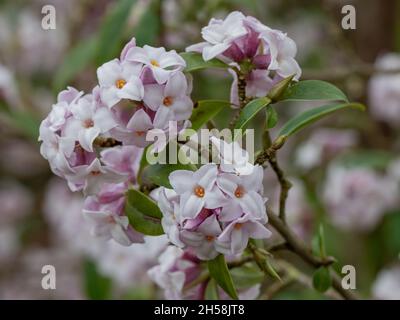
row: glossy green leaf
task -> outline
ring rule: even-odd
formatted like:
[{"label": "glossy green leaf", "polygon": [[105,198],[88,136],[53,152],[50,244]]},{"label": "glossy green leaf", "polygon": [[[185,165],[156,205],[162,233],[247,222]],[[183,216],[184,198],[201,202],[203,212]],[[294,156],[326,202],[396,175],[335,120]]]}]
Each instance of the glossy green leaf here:
[{"label": "glossy green leaf", "polygon": [[341,104],[336,104],[326,105],[315,108],[308,110],[289,120],[282,128],[279,134],[281,136],[289,136],[295,133],[304,127],[311,124],[320,119],[337,111],[350,108],[356,108],[354,109],[364,110],[365,107],[361,104],[357,103],[345,103]]},{"label": "glossy green leaf", "polygon": [[183,52],[179,54],[183,57],[182,58],[186,61],[186,67],[184,71],[187,72],[191,72],[209,68],[220,68],[227,69],[229,66],[220,60],[219,60],[215,58],[208,61],[204,61],[201,54],[192,52]]},{"label": "glossy green leaf", "polygon": [[282,99],[283,94],[285,93],[289,86],[292,82],[294,75],[292,75],[290,76],[285,78],[280,81],[273,86],[269,92],[267,96],[274,102],[276,102]]},{"label": "glossy green leaf", "polygon": [[160,218],[163,216],[157,205],[149,198],[145,195],[139,191],[133,189],[129,189],[127,196],[127,200],[125,206],[125,212],[128,217],[130,223],[134,229],[146,235],[156,236],[164,234],[163,228],[160,223]]},{"label": "glossy green leaf", "polygon": [[66,54],[60,67],[58,68],[54,78],[54,90],[58,91],[62,89],[81,71],[95,59],[96,52],[98,45],[98,41],[97,37],[93,36],[91,38],[79,41],[79,43]]},{"label": "glossy green leaf", "polygon": [[[260,113],[260,111],[271,103],[271,99],[267,97],[263,97],[250,101],[240,112],[240,114],[234,129],[245,129],[248,122],[256,116],[259,111]],[[235,132],[235,140],[236,138],[238,134],[239,133]]]},{"label": "glossy green leaf", "polygon": [[327,267],[321,267],[315,271],[313,277],[313,286],[316,290],[320,292],[324,292],[328,290],[332,284],[332,280],[329,268]]},{"label": "glossy green leaf", "polygon": [[132,206],[136,208],[145,215],[151,217],[160,219],[162,218],[162,214],[156,203],[149,197],[143,193],[138,190],[134,189],[130,189],[128,192],[128,201]]},{"label": "glossy green leaf", "polygon": [[124,30],[126,26],[132,7],[136,0],[121,0],[116,2],[110,13],[106,16],[104,21],[99,32],[97,52],[97,62],[99,65],[103,63],[116,57],[120,48],[123,38],[124,34]]},{"label": "glossy green leaf", "polygon": [[271,106],[271,105],[267,107],[266,112],[266,119],[267,123],[266,124],[268,129],[271,129],[275,127],[278,121],[278,115],[275,109]]},{"label": "glossy green leaf", "polygon": [[197,102],[197,106],[194,109],[190,120],[192,124],[191,128],[197,131],[210,120],[212,119],[220,112],[225,108],[230,107],[231,103],[227,101],[221,100],[202,100]]},{"label": "glossy green leaf", "polygon": [[208,268],[211,276],[224,291],[233,299],[238,299],[238,296],[231,276],[225,260],[224,256],[220,254],[215,259],[208,261]]},{"label": "glossy green leaf", "polygon": [[150,165],[146,167],[143,171],[143,179],[148,180],[156,185],[161,186],[168,188],[172,188],[169,181],[169,176],[171,172],[178,170],[188,170],[192,171],[195,170],[195,166],[188,164],[187,165],[181,164],[156,164],[154,165]]},{"label": "glossy green leaf", "polygon": [[96,264],[90,260],[86,260],[84,263],[84,285],[87,298],[95,300],[101,300],[110,299],[111,297],[112,282],[111,279],[99,273]]},{"label": "glossy green leaf", "polygon": [[286,90],[280,98],[280,101],[313,100],[324,100],[339,101],[348,102],[348,99],[344,93],[340,89],[333,85],[327,82],[318,80],[303,80],[305,81],[300,81],[294,84],[288,88]]}]

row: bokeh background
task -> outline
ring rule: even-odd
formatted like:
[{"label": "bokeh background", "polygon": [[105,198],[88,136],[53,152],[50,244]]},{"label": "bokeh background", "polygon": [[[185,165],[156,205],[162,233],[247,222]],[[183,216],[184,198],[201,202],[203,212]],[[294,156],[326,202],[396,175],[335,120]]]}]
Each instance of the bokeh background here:
[{"label": "bokeh background", "polygon": [[[139,45],[149,44],[183,51],[186,46],[200,41],[200,30],[211,17],[223,17],[232,10],[240,10],[259,19],[270,27],[283,30],[296,41],[298,48],[297,58],[303,70],[303,79],[317,79],[330,81],[346,92],[351,100],[365,103],[368,108],[364,113],[348,111],[337,114],[301,132],[281,151],[280,158],[294,185],[289,197],[288,211],[290,225],[305,240],[312,243],[319,224],[324,224],[329,254],[338,258],[338,265],[353,264],[357,271],[357,288],[363,298],[400,299],[400,55],[400,0],[323,0],[319,1],[299,0],[206,0],[123,0],[119,1],[97,0],[68,1],[56,0],[1,0],[0,6],[0,299],[94,299],[119,298],[124,299],[163,298],[162,292],[147,278],[146,271],[155,264],[165,242],[158,238],[150,239],[144,244],[125,248],[113,243],[102,243],[91,237],[81,214],[82,197],[69,191],[65,183],[54,176],[39,152],[38,126],[55,101],[57,93],[69,84],[88,92],[96,84],[96,67],[117,56],[126,41],[135,36]],[[219,71],[207,71],[195,74],[193,99],[229,99],[230,75]],[[293,283],[272,298],[303,299],[323,298],[315,290]],[[47,264],[54,265],[57,273],[57,290],[43,290],[41,286],[41,268]],[[350,3],[356,7],[356,30],[342,30],[341,25],[341,7]],[[310,103],[277,105],[280,123],[297,113],[314,106]],[[41,9],[46,3],[56,7],[56,30],[43,30]],[[265,194],[273,204],[277,199],[278,186],[268,168],[265,173]],[[251,125],[261,132],[265,119],[260,115]],[[215,122],[222,128],[230,121],[225,112]]]}]

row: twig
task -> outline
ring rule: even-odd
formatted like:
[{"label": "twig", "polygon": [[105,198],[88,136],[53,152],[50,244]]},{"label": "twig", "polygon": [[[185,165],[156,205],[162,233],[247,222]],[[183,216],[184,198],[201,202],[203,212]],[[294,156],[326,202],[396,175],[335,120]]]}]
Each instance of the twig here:
[{"label": "twig", "polygon": [[[279,218],[272,210],[271,208],[267,206],[267,214],[269,219],[269,223],[277,230],[286,241],[289,249],[295,253],[299,256],[306,262],[310,265],[316,268],[323,266],[328,266],[335,262],[335,258],[331,257],[320,258],[315,256],[302,240],[291,231],[288,226],[283,223]],[[332,287],[342,296],[347,299],[357,299],[356,294],[349,290],[345,290],[342,286],[340,277],[335,273],[332,272]]]}]

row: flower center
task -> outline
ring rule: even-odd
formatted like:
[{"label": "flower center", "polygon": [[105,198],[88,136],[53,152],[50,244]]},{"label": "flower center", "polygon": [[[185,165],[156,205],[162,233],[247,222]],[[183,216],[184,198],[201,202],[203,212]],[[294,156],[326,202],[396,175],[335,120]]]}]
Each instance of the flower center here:
[{"label": "flower center", "polygon": [[140,137],[144,135],[145,133],[145,131],[136,131],[136,135]]},{"label": "flower center", "polygon": [[215,237],[211,235],[208,235],[204,238],[206,238],[206,240],[210,242],[214,240],[215,238]]},{"label": "flower center", "polygon": [[244,189],[240,186],[238,186],[235,191],[234,193],[237,198],[239,198],[243,197],[244,193]]},{"label": "flower center", "polygon": [[160,66],[157,60],[153,59],[150,60],[151,65],[156,66],[154,67],[159,67]]},{"label": "flower center", "polygon": [[237,230],[240,230],[242,228],[242,224],[240,223],[236,223],[238,224],[235,224],[234,228]]},{"label": "flower center", "polygon": [[204,188],[200,186],[196,186],[194,189],[194,191],[195,195],[201,198],[204,197],[205,193],[205,192]]},{"label": "flower center", "polygon": [[86,128],[90,128],[94,126],[94,123],[92,119],[86,119],[85,121],[84,119],[83,126]]},{"label": "flower center", "polygon": [[169,96],[168,96],[164,98],[163,101],[163,105],[167,107],[171,106],[173,102],[173,98]]},{"label": "flower center", "polygon": [[98,170],[94,170],[96,171],[91,171],[91,175],[93,176],[97,176],[101,174],[102,173]]},{"label": "flower center", "polygon": [[121,89],[125,86],[126,82],[124,79],[118,79],[115,83],[116,87],[119,89]]}]

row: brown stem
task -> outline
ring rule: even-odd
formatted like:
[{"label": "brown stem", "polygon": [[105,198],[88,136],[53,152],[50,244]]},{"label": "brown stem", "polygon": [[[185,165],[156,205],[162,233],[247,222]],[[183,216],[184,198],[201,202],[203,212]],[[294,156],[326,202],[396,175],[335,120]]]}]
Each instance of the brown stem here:
[{"label": "brown stem", "polygon": [[[323,266],[328,266],[332,264],[336,260],[332,257],[327,257],[321,258],[314,256],[312,252],[300,238],[291,231],[287,225],[283,223],[270,207],[267,207],[267,214],[269,219],[269,223],[277,230],[286,241],[289,249],[295,253],[299,256],[306,262],[310,265],[316,268]],[[346,299],[357,299],[357,297],[354,293],[349,290],[345,290],[342,286],[340,277],[335,273],[332,272],[332,287]]]}]

